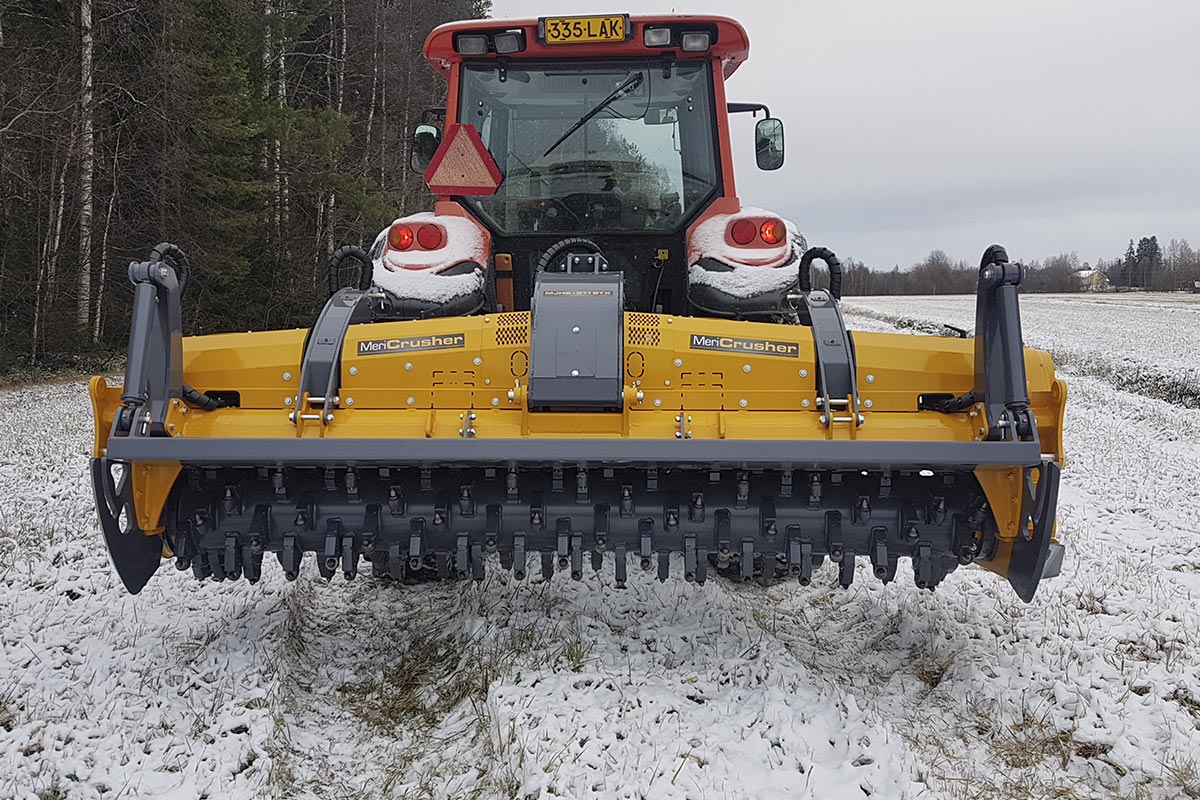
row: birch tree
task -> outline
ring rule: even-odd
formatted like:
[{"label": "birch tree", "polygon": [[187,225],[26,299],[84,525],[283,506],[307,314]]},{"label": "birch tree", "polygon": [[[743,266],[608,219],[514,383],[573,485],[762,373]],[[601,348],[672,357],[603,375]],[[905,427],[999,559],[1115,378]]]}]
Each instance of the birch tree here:
[{"label": "birch tree", "polygon": [[93,91],[93,37],[92,22],[93,0],[79,0],[80,52],[80,100],[79,104],[80,126],[79,230],[78,289],[76,316],[78,326],[81,331],[88,331],[91,294],[91,260],[93,205],[93,181],[95,157]]}]

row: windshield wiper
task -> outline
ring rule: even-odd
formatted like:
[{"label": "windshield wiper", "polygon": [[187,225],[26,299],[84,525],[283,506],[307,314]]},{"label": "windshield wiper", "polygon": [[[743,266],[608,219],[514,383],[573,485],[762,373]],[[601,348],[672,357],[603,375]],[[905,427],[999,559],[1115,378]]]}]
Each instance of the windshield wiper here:
[{"label": "windshield wiper", "polygon": [[644,80],[644,73],[638,72],[627,79],[610,94],[587,112],[566,131],[559,138],[542,156],[546,157],[558,147],[575,132],[601,111],[642,84]]}]

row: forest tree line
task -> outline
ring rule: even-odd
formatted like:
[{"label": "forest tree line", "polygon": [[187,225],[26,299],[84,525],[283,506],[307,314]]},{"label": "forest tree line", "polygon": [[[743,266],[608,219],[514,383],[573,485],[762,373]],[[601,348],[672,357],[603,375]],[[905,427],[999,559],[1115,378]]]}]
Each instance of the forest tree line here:
[{"label": "forest tree line", "polygon": [[433,198],[409,165],[410,131],[424,109],[444,105],[446,83],[427,66],[420,52],[426,34],[441,22],[487,15],[491,0],[0,0],[0,287],[0,373],[18,366],[68,366],[76,354],[124,348],[131,296],[124,265],[144,258],[155,243],[170,240],[185,248],[193,269],[184,308],[188,332],[308,325],[326,297],[325,256],[334,245],[370,237],[401,213],[430,208]]},{"label": "forest tree line", "polygon": [[[188,333],[309,325],[326,297],[325,259],[335,246],[369,237],[397,216],[430,207],[433,198],[410,166],[410,132],[423,110],[444,104],[445,84],[425,63],[420,48],[428,32],[442,22],[487,15],[491,0],[0,0],[0,287],[0,374],[18,368],[80,366],[90,355],[123,350],[131,297],[125,267],[159,241],[175,241],[189,253],[192,270],[184,312]],[[1187,242],[1143,237],[1114,259],[1096,264],[1114,286],[1166,290],[1200,281],[1200,259]],[[878,272],[853,259],[846,263],[846,294],[973,293],[977,268],[936,250],[912,268]],[[1066,253],[1033,264],[1025,288],[1032,291],[1078,291],[1079,259]]]},{"label": "forest tree line", "polygon": [[[1085,291],[1126,290],[1168,291],[1193,290],[1200,279],[1200,251],[1194,250],[1185,239],[1172,239],[1165,248],[1161,247],[1155,235],[1130,241],[1126,253],[1110,260],[1100,259],[1093,265],[1081,261],[1076,253],[1064,253],[1041,260],[1023,261],[1028,271],[1021,290],[1028,292],[1068,293]],[[951,259],[943,250],[934,250],[926,258],[905,270],[896,265],[890,272],[873,269],[850,257],[843,265],[843,293],[849,295],[893,295],[970,294],[976,291],[979,264]],[[1096,272],[1104,277],[1096,281]]]}]

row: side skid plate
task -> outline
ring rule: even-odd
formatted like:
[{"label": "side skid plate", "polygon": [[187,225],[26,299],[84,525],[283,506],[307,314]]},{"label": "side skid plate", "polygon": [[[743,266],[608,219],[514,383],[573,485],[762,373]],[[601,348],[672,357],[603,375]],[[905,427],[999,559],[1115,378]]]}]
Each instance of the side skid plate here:
[{"label": "side skid plate", "polygon": [[132,482],[128,467],[116,464],[120,472],[119,479],[111,472],[115,464],[104,458],[92,459],[91,472],[94,495],[103,536],[114,567],[130,594],[138,594],[158,568],[162,557],[163,539],[158,535],[147,535],[137,527],[133,499]]}]

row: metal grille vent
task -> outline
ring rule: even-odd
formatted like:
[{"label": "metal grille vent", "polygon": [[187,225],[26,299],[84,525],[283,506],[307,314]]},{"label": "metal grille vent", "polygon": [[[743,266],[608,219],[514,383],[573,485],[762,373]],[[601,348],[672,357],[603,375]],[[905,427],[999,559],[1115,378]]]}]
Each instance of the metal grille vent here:
[{"label": "metal grille vent", "polygon": [[528,344],[529,338],[530,312],[510,312],[498,315],[498,323],[495,333],[497,346],[524,346]]},{"label": "metal grille vent", "polygon": [[628,346],[635,347],[651,347],[658,346],[660,342],[659,317],[655,315],[639,313],[629,313],[627,317],[626,341]]}]

